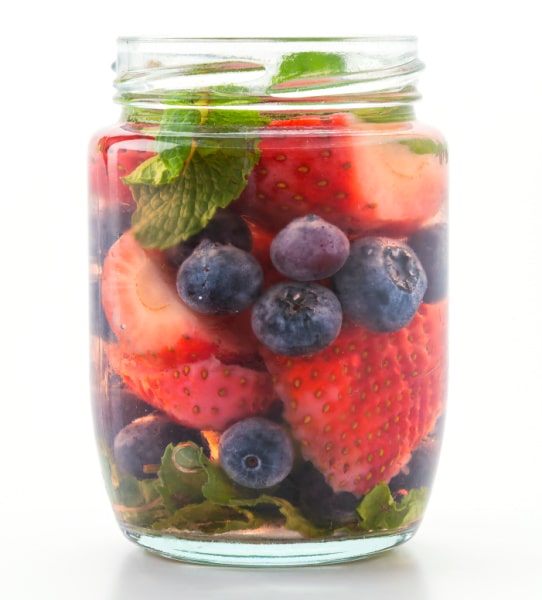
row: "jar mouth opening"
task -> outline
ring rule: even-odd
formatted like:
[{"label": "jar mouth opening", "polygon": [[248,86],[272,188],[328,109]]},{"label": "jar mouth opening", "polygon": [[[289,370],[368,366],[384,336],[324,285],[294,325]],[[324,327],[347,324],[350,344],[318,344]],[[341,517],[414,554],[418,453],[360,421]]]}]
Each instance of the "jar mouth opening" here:
[{"label": "jar mouth opening", "polygon": [[[222,95],[219,99],[231,104],[238,101],[237,94],[251,99],[252,107],[271,104],[277,109],[281,106],[287,109],[292,103],[319,102],[331,100],[335,103],[367,101],[396,101],[406,89],[403,100],[409,102],[416,98],[415,85],[417,73],[424,68],[417,56],[417,37],[412,35],[367,35],[356,37],[252,37],[192,38],[139,36],[118,38],[118,56],[115,64],[117,99],[123,103],[137,103],[150,107],[172,92],[214,94],[218,89]],[[222,97],[226,89],[229,98]]]}]

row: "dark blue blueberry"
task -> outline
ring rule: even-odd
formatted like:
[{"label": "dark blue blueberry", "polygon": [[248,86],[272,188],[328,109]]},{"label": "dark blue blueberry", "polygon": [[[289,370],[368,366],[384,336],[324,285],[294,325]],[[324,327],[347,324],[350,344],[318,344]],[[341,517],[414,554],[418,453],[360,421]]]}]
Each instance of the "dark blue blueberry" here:
[{"label": "dark blue blueberry", "polygon": [[302,512],[318,526],[332,528],[358,520],[356,509],[360,502],[359,498],[347,491],[335,492],[326,481],[322,473],[315,468],[309,461],[301,465],[287,480],[297,488],[297,503]]},{"label": "dark blue blueberry", "polygon": [[443,299],[447,294],[448,229],[446,224],[440,223],[423,228],[414,233],[410,238],[408,242],[410,246],[415,252],[422,264],[426,273],[428,282],[426,292],[423,298],[423,302],[428,303],[435,303]]},{"label": "dark blue blueberry", "polygon": [[187,441],[191,441],[203,447],[204,445],[201,435],[198,431],[179,425],[171,421],[163,414],[155,413],[137,419],[119,431],[114,440],[113,451],[116,465],[121,471],[142,479],[155,477],[157,469],[167,445]]},{"label": "dark blue blueberry", "polygon": [[180,296],[185,303],[196,311],[207,314],[224,315],[237,313],[251,306],[261,293],[263,281],[263,272],[258,262],[251,254],[232,245],[220,245],[204,239],[179,268],[177,276],[177,289]]},{"label": "dark blue blueberry", "polygon": [[92,335],[95,335],[107,341],[115,341],[115,336],[110,327],[102,305],[101,284],[100,276],[93,274],[90,280],[89,289],[90,295],[89,299],[90,317],[90,331]]},{"label": "dark blue blueberry", "polygon": [[99,390],[93,399],[93,405],[95,409],[95,419],[98,430],[108,444],[111,444],[119,431],[136,419],[154,413],[155,409],[147,403],[128,391],[119,375],[110,370],[104,383],[98,381],[94,389]]},{"label": "dark blue blueberry", "polygon": [[169,262],[176,266],[180,266],[190,255],[202,240],[206,239],[224,245],[230,244],[248,252],[252,246],[252,237],[250,229],[244,219],[236,213],[223,209],[218,209],[214,216],[204,229],[187,240],[165,250],[164,253]]},{"label": "dark blue blueberry", "polygon": [[438,440],[428,438],[422,442],[413,453],[409,462],[397,475],[390,480],[389,485],[392,494],[396,494],[403,489],[407,491],[422,487],[431,487],[436,471],[439,454],[440,444]]},{"label": "dark blue blueberry", "polygon": [[298,281],[310,281],[322,279],[329,277],[335,273],[343,266],[349,254],[349,241],[345,234],[337,227],[315,215],[307,215],[292,221],[275,236],[270,248],[270,257],[277,270],[288,277]]},{"label": "dark blue blueberry", "polygon": [[269,488],[281,482],[290,472],[293,466],[294,452],[291,440],[283,427],[267,419],[259,417],[253,417],[237,422],[222,434],[219,445],[219,461],[227,475],[235,482],[245,487],[257,489]]},{"label": "dark blue blueberry", "polygon": [[342,305],[345,316],[371,330],[377,332],[389,332],[399,330],[410,322],[419,307],[427,287],[427,278],[421,263],[412,249],[407,245],[397,240],[383,237],[368,237],[358,239],[352,243],[349,257],[342,269],[333,276],[332,283]]},{"label": "dark blue blueberry", "polygon": [[309,282],[286,281],[274,285],[263,294],[254,305],[252,313],[252,329],[260,342],[276,353],[292,356],[308,355],[322,350],[334,341],[340,330],[342,322],[342,312],[340,302],[332,291],[321,285]]},{"label": "dark blue blueberry", "polygon": [[121,236],[126,231],[131,227],[132,212],[110,209],[105,209],[97,216],[92,218],[89,232],[90,242],[91,258],[97,263],[102,264],[110,248]]}]

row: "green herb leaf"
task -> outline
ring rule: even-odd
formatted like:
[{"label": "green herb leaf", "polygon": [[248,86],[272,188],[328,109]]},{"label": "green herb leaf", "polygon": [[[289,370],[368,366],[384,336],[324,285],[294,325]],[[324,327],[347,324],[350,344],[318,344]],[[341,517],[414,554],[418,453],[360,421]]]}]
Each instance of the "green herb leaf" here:
[{"label": "green herb leaf", "polygon": [[192,138],[195,128],[203,123],[206,118],[206,109],[173,109],[165,110],[160,125],[160,132],[156,138],[156,148],[159,158],[166,168],[170,175],[168,182],[179,176],[186,161],[193,150],[195,143]]},{"label": "green herb leaf", "polygon": [[[207,480],[207,476],[205,472],[201,467],[197,468],[186,468],[176,462],[175,457],[175,453],[179,449],[171,444],[168,445],[162,458],[160,469],[158,473],[159,482],[156,487],[162,498],[163,503],[169,512],[173,512],[181,506],[201,500],[203,501],[202,486]],[[197,457],[203,456],[203,449],[194,444],[188,442],[186,446],[193,450]]]},{"label": "green herb leaf", "polygon": [[202,455],[201,463],[207,477],[207,481],[203,486],[201,491],[205,498],[213,503],[220,504],[229,505],[232,499],[240,499],[251,498],[258,494],[257,491],[239,486],[232,481],[218,464],[211,461]]},{"label": "green herb leaf", "polygon": [[402,122],[414,120],[415,114],[413,108],[408,105],[398,105],[400,106],[382,107],[374,107],[358,109],[353,111],[356,116],[364,122],[373,123],[384,123]]},{"label": "green herb leaf", "polygon": [[179,509],[169,516],[154,523],[152,529],[159,530],[167,529],[173,527],[181,530],[198,531],[212,534],[216,534],[243,529],[253,529],[263,525],[263,521],[250,512],[242,508],[216,504],[210,501],[206,500],[200,503],[187,505]]},{"label": "green herb leaf", "polygon": [[395,501],[388,486],[384,483],[380,483],[365,496],[358,507],[357,511],[362,520],[360,527],[366,531],[394,529],[402,527],[414,522],[421,518],[428,499],[428,488],[422,488],[411,490],[408,495],[399,501]]},{"label": "green herb leaf", "polygon": [[414,139],[402,140],[399,143],[408,147],[411,152],[421,155],[426,154],[434,154],[438,157],[440,162],[448,162],[448,150],[446,144],[439,141],[428,138],[412,138]]},{"label": "green herb leaf", "polygon": [[321,52],[303,52],[287,55],[280,64],[278,73],[272,79],[272,85],[275,86],[300,79],[307,78],[314,79],[312,78],[328,77],[345,73],[346,67],[344,57],[338,54]]},{"label": "green herb leaf", "polygon": [[[326,529],[319,528],[307,519],[289,502],[282,498],[264,494],[252,499],[234,499],[230,500],[230,505],[237,506],[248,507],[252,508],[254,512],[265,511],[271,508],[278,512],[281,516],[280,523],[287,529],[298,532],[305,537],[313,538],[322,537],[327,537],[331,532]],[[265,520],[269,521],[269,517]]]},{"label": "green herb leaf", "polygon": [[140,243],[145,247],[162,249],[170,247],[193,236],[206,226],[218,208],[223,208],[240,195],[247,183],[247,178],[258,158],[255,142],[243,144],[239,141],[222,145],[214,140],[213,144],[197,148],[190,159],[186,161],[181,175],[170,183],[163,185],[132,185],[132,192],[137,203],[137,208],[132,219],[134,234]]}]

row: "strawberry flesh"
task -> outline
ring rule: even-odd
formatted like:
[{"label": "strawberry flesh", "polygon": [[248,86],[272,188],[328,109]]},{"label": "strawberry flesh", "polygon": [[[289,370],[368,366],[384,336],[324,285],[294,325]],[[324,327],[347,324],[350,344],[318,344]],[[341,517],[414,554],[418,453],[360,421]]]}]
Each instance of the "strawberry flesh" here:
[{"label": "strawberry flesh", "polygon": [[[175,285],[175,274],[160,251],[143,249],[129,230],[112,246],[104,262],[102,277],[102,303],[107,318],[113,332],[126,351],[136,354],[161,355],[168,358],[170,363],[208,357],[213,353],[230,361],[237,357],[243,360],[254,354],[247,315],[242,314],[220,319],[197,314],[184,304],[177,293]],[[239,331],[247,332],[245,336],[238,336]]]},{"label": "strawberry flesh", "polygon": [[380,482],[388,482],[409,461],[411,453],[425,436],[430,433],[443,409],[445,370],[445,325],[446,303],[442,302],[434,305],[423,305],[409,325],[393,333],[373,333],[349,322],[345,323],[339,336],[331,346],[310,357],[285,357],[263,350],[264,357],[275,384],[275,390],[284,403],[284,417],[301,446],[303,456],[318,468],[335,491],[349,491],[360,497]]},{"label": "strawberry flesh", "polygon": [[315,214],[340,227],[345,233],[355,235],[363,232],[385,230],[389,233],[407,234],[435,215],[444,204],[446,185],[446,168],[435,154],[415,154],[406,146],[393,140],[383,143],[380,131],[372,139],[368,127],[346,114],[337,114],[329,116],[276,121],[269,125],[259,144],[260,160],[249,179],[247,187],[234,206],[238,211],[276,231],[283,227],[293,219],[310,213]]},{"label": "strawberry flesh", "polygon": [[[132,211],[135,207],[135,202],[129,187],[121,179],[128,175],[143,162],[155,154],[151,149],[153,142],[152,138],[139,134],[127,135],[124,130],[120,129],[100,138],[91,146],[89,181],[90,193],[97,198],[101,210],[113,205],[123,211]],[[146,144],[146,148],[142,150],[142,139]]]},{"label": "strawberry flesh", "polygon": [[108,358],[112,367],[122,378],[128,389],[139,397],[166,414],[173,420],[187,427],[222,431],[234,423],[244,418],[263,414],[270,405],[275,397],[270,375],[264,371],[259,371],[239,365],[226,365],[213,356],[193,362],[180,362],[173,364],[158,357],[144,357],[126,353],[120,345],[110,345],[107,351]]}]

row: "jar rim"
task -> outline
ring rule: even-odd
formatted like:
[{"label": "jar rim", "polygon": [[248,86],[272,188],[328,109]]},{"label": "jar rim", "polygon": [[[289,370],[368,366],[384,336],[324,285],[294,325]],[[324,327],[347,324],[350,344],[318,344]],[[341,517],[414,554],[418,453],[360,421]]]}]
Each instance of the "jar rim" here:
[{"label": "jar rim", "polygon": [[[418,38],[413,35],[366,35],[354,37],[199,37],[127,36],[117,38],[118,55],[115,65],[117,97],[120,101],[150,107],[160,103],[168,92],[213,93],[214,88],[222,90],[235,86],[251,99],[251,110],[271,105],[276,110],[290,110],[292,103],[327,103],[332,98],[342,104],[352,102],[409,102],[418,97],[415,87],[416,75],[424,68],[417,55]],[[237,98],[228,98],[226,103],[236,103]],[[295,61],[299,56],[304,57],[301,64]],[[326,66],[322,67],[320,59],[315,57],[322,57]],[[283,64],[287,65],[284,77]]]},{"label": "jar rim", "polygon": [[418,39],[416,35],[406,34],[367,34],[358,36],[298,36],[264,36],[260,37],[252,36],[237,36],[209,37],[201,36],[189,37],[141,35],[142,36],[119,36],[116,41],[121,42],[161,42],[166,43],[189,42],[197,43],[220,42],[230,42],[234,43],[241,42],[259,43],[276,42],[342,42],[416,42]]}]

